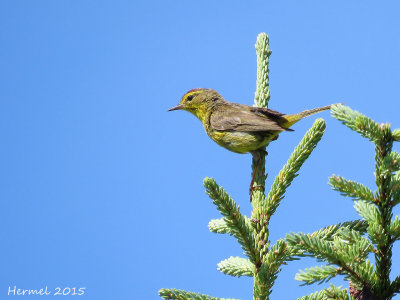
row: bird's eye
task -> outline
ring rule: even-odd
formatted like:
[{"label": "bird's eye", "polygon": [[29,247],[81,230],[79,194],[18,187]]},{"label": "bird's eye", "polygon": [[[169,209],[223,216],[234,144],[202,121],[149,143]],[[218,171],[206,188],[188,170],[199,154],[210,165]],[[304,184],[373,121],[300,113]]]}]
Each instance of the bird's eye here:
[{"label": "bird's eye", "polygon": [[191,101],[192,100],[194,96],[193,95],[189,95],[187,98],[187,101]]}]

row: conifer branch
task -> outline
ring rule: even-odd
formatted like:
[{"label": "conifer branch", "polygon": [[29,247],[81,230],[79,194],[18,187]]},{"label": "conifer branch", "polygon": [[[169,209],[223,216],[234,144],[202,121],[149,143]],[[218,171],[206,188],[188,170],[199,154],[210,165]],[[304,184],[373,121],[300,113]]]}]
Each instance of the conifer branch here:
[{"label": "conifer branch", "polygon": [[[371,240],[375,245],[384,244],[388,243],[390,241],[390,237],[387,236],[385,230],[382,226],[381,224],[371,224],[370,226],[369,224],[368,233],[369,237]],[[378,251],[375,251],[375,253],[376,255]]]},{"label": "conifer branch", "polygon": [[400,171],[397,171],[392,175],[389,187],[389,191],[392,196],[392,205],[393,207],[400,203]]},{"label": "conifer branch", "polygon": [[309,285],[315,283],[316,283],[320,284],[328,281],[337,275],[341,273],[341,268],[336,268],[332,266],[326,265],[322,265],[324,266],[317,266],[303,270],[299,270],[301,271],[295,275],[295,280],[305,282],[301,285]]},{"label": "conifer branch", "polygon": [[369,253],[373,252],[373,247],[369,241],[369,240],[363,237],[357,235],[358,233],[352,230],[351,235],[335,237],[332,242],[333,247],[337,254],[342,256],[342,261],[349,264],[362,263],[366,258]]},{"label": "conifer branch", "polygon": [[379,214],[378,208],[373,204],[370,203],[366,201],[356,201],[354,205],[354,207],[361,217],[362,217],[368,222],[369,226],[372,224],[378,224],[382,222],[381,217]]},{"label": "conifer branch", "polygon": [[379,124],[367,117],[357,111],[353,110],[346,106],[339,104],[335,104],[337,105],[332,105],[331,109],[331,113],[333,117],[341,121],[345,125],[351,129],[361,134],[362,136],[367,138],[373,142],[377,142],[381,140],[383,135]]},{"label": "conifer branch", "polygon": [[368,200],[372,202],[376,202],[372,191],[367,187],[360,183],[353,181],[347,180],[340,176],[333,175],[329,179],[329,183],[335,191],[340,191],[341,195],[353,198],[355,200]]},{"label": "conifer branch", "polygon": [[385,156],[382,162],[381,169],[381,174],[387,176],[391,173],[398,171],[400,166],[400,154],[395,151],[394,151]]},{"label": "conifer branch", "polygon": [[263,260],[264,264],[269,268],[268,272],[274,275],[276,274],[280,266],[285,263],[288,259],[291,260],[292,250],[283,239],[278,239],[275,244],[271,246],[271,247],[266,255]]},{"label": "conifer branch", "polygon": [[351,299],[347,292],[347,289],[341,289],[341,285],[340,287],[334,286],[336,285],[331,284],[329,288],[324,289],[302,297],[303,298],[299,298],[296,300],[349,300]]},{"label": "conifer branch", "polygon": [[377,250],[375,253],[376,269],[376,273],[381,282],[375,289],[375,294],[380,295],[386,298],[391,282],[389,277],[392,263],[392,250],[393,242],[390,233],[390,228],[392,216],[392,211],[393,207],[391,201],[391,184],[392,174],[382,171],[385,169],[383,166],[387,156],[391,155],[393,143],[393,139],[389,124],[384,124],[379,128],[383,136],[375,144],[375,181],[378,188],[378,199],[377,206],[381,222],[378,227],[376,224],[371,230],[374,229],[374,235]]},{"label": "conifer branch", "polygon": [[221,219],[213,219],[209,221],[208,226],[209,230],[214,233],[221,233],[219,234],[231,233],[231,229],[228,226],[224,218],[219,218]]},{"label": "conifer branch", "polygon": [[392,196],[393,198],[392,205],[395,206],[399,204],[400,202],[400,190],[399,188],[394,192],[393,192]]},{"label": "conifer branch", "polygon": [[324,119],[317,119],[294,150],[287,162],[279,173],[275,178],[267,197],[265,203],[267,215],[270,216],[274,213],[283,198],[287,188],[289,187],[293,180],[298,175],[297,173],[303,164],[321,139],[323,135],[326,126]]},{"label": "conifer branch", "polygon": [[[257,75],[256,88],[254,102],[254,106],[268,108],[268,103],[270,98],[269,77],[269,57],[272,52],[269,47],[269,37],[265,33],[261,33],[257,36],[257,40],[255,45],[257,57]],[[252,178],[254,178],[253,184],[250,191],[250,201],[254,200],[253,207],[265,197],[265,182],[266,178],[265,171],[265,158],[266,152],[265,148],[260,149],[253,153],[252,158]]]},{"label": "conifer branch", "polygon": [[287,245],[287,244],[283,239],[279,239],[269,250],[262,259],[262,263],[254,277],[255,280],[254,285],[254,299],[270,299],[268,298],[272,291],[273,286],[277,277],[277,274],[281,271],[280,267],[288,261],[294,260],[295,250]]},{"label": "conifer branch", "polygon": [[267,176],[265,173],[266,151],[265,147],[252,153],[252,166],[251,164],[252,172],[252,179],[254,175],[253,185],[250,191],[250,201],[253,207],[258,207],[263,200],[264,202],[265,196],[265,183]]},{"label": "conifer branch", "polygon": [[223,298],[213,297],[203,294],[191,292],[186,291],[177,289],[160,289],[159,292],[160,297],[164,299],[188,300],[234,300],[236,299]]},{"label": "conifer branch", "polygon": [[390,229],[390,235],[392,236],[392,240],[394,241],[396,240],[400,240],[400,216],[396,216],[394,220],[391,222]]},{"label": "conifer branch", "polygon": [[[210,231],[214,233],[224,234],[228,234],[233,235],[230,228],[225,220],[225,218],[222,218],[218,219],[211,219],[208,225]],[[243,215],[244,218],[247,224],[247,227],[251,228],[252,226],[251,222],[248,218],[247,216]]]},{"label": "conifer branch", "polygon": [[263,266],[262,266],[265,270],[264,275],[266,280],[269,284],[271,289],[277,277],[277,275],[280,271],[280,267],[288,261],[293,260],[294,250],[288,246],[286,242],[282,238],[272,245],[268,252],[263,259]]},{"label": "conifer branch", "polygon": [[327,300],[350,300],[351,298],[348,294],[347,289],[341,289],[341,286],[338,287],[332,284],[331,284],[329,288],[324,290],[325,291],[325,295]]},{"label": "conifer branch", "polygon": [[272,52],[269,47],[269,37],[265,33],[261,33],[257,36],[257,40],[255,45],[257,56],[257,76],[255,97],[254,102],[256,107],[263,107],[268,108],[268,103],[270,98],[269,79],[269,57]]},{"label": "conifer branch", "polygon": [[300,298],[297,298],[297,300],[327,300],[326,296],[325,295],[325,291],[323,290],[319,291],[317,291],[308,295],[306,295]]},{"label": "conifer branch", "polygon": [[396,129],[392,131],[392,136],[394,141],[400,141],[400,129]]},{"label": "conifer branch", "polygon": [[[257,74],[256,89],[254,101],[254,106],[268,108],[268,103],[270,98],[269,77],[269,57],[272,52],[269,48],[269,37],[265,33],[261,33],[257,36],[257,40],[255,45],[257,57]],[[267,176],[265,173],[265,163],[266,147],[252,153],[252,179],[252,185],[250,189],[250,200],[252,203],[253,208],[259,210],[261,215],[263,214],[262,209],[259,209],[261,203],[265,198],[265,181]],[[257,247],[259,254],[258,256],[257,267],[259,267],[261,262],[261,258],[268,248],[268,239],[269,233],[268,226],[263,226],[258,219],[253,219],[258,222],[258,229],[256,237],[257,243]]]},{"label": "conifer branch", "polygon": [[350,276],[352,283],[355,287],[360,289],[365,288],[369,290],[371,290],[375,287],[376,287],[380,279],[377,275],[376,271],[374,271],[374,265],[367,259],[364,263],[358,264],[354,264],[351,269],[351,273],[347,270],[346,270],[348,275]]},{"label": "conifer branch", "polygon": [[[310,255],[320,260],[339,267],[335,275],[335,268],[330,267],[326,270],[318,268],[310,269],[300,274],[296,277],[307,283],[313,283],[333,277],[337,274],[343,274],[349,282],[350,298],[359,300],[363,299],[374,300],[390,300],[394,294],[400,292],[400,276],[391,283],[389,276],[391,268],[391,263],[393,242],[400,237],[400,217],[396,217],[392,222],[393,215],[392,211],[393,207],[400,202],[400,154],[392,150],[393,141],[400,141],[400,130],[390,131],[390,124],[378,124],[360,113],[342,105],[333,105],[332,110],[332,115],[353,130],[375,143],[375,180],[377,188],[376,194],[362,184],[333,175],[330,179],[331,186],[342,194],[356,200],[354,207],[363,219],[361,228],[338,227],[329,227],[316,232],[310,235],[300,234],[287,235],[287,243],[297,249],[300,257]],[[372,251],[375,256],[375,266],[366,258]],[[368,238],[361,236],[366,233],[368,234]],[[316,293],[312,295],[320,295]]]},{"label": "conifer branch", "polygon": [[[250,201],[252,201],[253,210],[252,215],[253,226],[255,238],[255,244],[257,255],[255,264],[256,272],[254,275],[253,298],[256,300],[261,299],[268,300],[271,292],[265,277],[264,269],[261,269],[263,256],[267,253],[269,245],[269,230],[267,222],[265,222],[265,210],[261,205],[265,198],[265,181],[267,176],[265,172],[265,156],[267,152],[264,148],[252,153],[252,176],[254,179],[250,192]],[[268,103],[270,98],[269,79],[269,57],[272,53],[269,48],[269,37],[264,33],[260,33],[257,37],[256,45],[255,45],[257,56],[257,77],[255,97],[254,102],[254,106],[268,108]],[[255,219],[254,215],[258,216]]]},{"label": "conifer branch", "polygon": [[[365,284],[352,278],[352,284],[356,284],[356,287],[359,291],[353,289],[352,295],[359,299],[366,297],[384,299],[390,299],[389,289],[391,285],[389,275],[391,267],[392,248],[393,240],[391,228],[392,208],[396,200],[391,200],[399,186],[399,182],[393,173],[399,170],[400,155],[395,152],[391,152],[393,143],[397,138],[398,132],[391,132],[389,124],[378,124],[365,116],[342,105],[333,106],[332,115],[341,121],[347,126],[368,138],[375,143],[375,180],[378,190],[375,197],[374,206],[369,199],[357,195],[359,199],[370,201],[360,201],[355,203],[355,207],[358,212],[368,223],[368,235],[372,243],[376,244],[376,251],[374,248],[376,267],[374,272],[373,266],[368,260],[363,264],[355,264],[354,269],[357,274],[364,279],[370,278],[370,284]],[[354,287],[350,285],[351,290]]]},{"label": "conifer branch", "polygon": [[328,226],[321,229],[312,233],[311,234],[312,237],[318,238],[330,241],[345,228],[349,230],[353,230],[358,232],[362,234],[367,232],[368,225],[366,221],[360,220],[355,220],[353,221],[349,221],[333,225]]},{"label": "conifer branch", "polygon": [[257,300],[261,299],[264,300],[268,300],[270,295],[272,291],[269,284],[265,281],[266,275],[264,274],[265,272],[265,268],[261,268],[255,273],[254,277],[253,294],[253,300]]},{"label": "conifer branch", "polygon": [[367,261],[363,263],[360,262],[372,250],[367,239],[363,238],[359,240],[354,244],[347,244],[338,237],[334,237],[333,242],[331,242],[314,237],[309,234],[297,233],[299,234],[294,234],[288,235],[286,239],[289,245],[295,248],[299,248],[306,252],[301,255],[303,256],[310,255],[322,261],[324,260],[331,264],[336,265],[342,268],[342,274],[346,274],[351,277],[353,281],[366,286],[372,286],[376,281],[376,277],[373,273],[372,265]]},{"label": "conifer branch", "polygon": [[390,295],[394,295],[400,293],[400,276],[397,276],[392,282],[390,286],[390,290],[388,294]]},{"label": "conifer branch", "polygon": [[363,217],[368,223],[368,231],[369,237],[374,244],[386,244],[388,241],[388,237],[385,233],[385,231],[381,224],[383,220],[382,219],[378,209],[376,206],[366,201],[356,201],[354,207],[361,217]]},{"label": "conifer branch", "polygon": [[253,264],[247,259],[239,257],[232,257],[231,255],[231,257],[218,263],[218,270],[225,274],[237,277],[246,276],[253,276],[255,272],[255,268]]},{"label": "conifer branch", "polygon": [[220,212],[224,217],[226,224],[230,229],[232,235],[236,237],[245,252],[246,256],[248,256],[251,262],[256,263],[255,247],[255,243],[251,227],[246,219],[246,217],[240,213],[240,207],[236,205],[235,201],[227,194],[223,188],[218,186],[214,179],[210,178],[204,178],[204,185],[206,189],[206,192],[213,201],[213,202],[217,207]]},{"label": "conifer branch", "polygon": [[266,298],[269,293],[269,289],[273,286],[269,284],[274,282],[275,271],[278,272],[279,267],[275,269],[271,268],[272,272],[267,272],[264,277],[261,272],[261,268],[267,264],[265,260],[270,256],[266,255],[272,253],[270,249],[268,253],[269,243],[268,239],[269,233],[268,228],[270,218],[277,208],[284,196],[286,190],[297,175],[298,171],[322,137],[325,127],[325,122],[321,119],[317,119],[314,123],[312,127],[305,135],[290,157],[288,161],[277,176],[273,184],[266,200],[255,201],[253,205],[252,219],[256,233],[255,239],[258,258],[255,265],[258,271],[260,271],[260,275],[255,277],[255,280],[259,279],[263,281],[263,293],[259,290],[255,290],[255,294],[259,292]]}]

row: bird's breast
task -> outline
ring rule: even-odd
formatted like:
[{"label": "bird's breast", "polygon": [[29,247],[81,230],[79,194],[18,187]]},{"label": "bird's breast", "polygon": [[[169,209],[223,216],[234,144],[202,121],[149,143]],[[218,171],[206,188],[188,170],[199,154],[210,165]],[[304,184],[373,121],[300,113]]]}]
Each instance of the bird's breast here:
[{"label": "bird's breast", "polygon": [[247,132],[225,131],[216,131],[215,130],[207,132],[211,139],[213,139],[216,143],[225,148],[233,152],[238,153],[244,154],[257,149],[264,146],[267,143],[264,143],[265,139],[262,135],[255,133]]}]

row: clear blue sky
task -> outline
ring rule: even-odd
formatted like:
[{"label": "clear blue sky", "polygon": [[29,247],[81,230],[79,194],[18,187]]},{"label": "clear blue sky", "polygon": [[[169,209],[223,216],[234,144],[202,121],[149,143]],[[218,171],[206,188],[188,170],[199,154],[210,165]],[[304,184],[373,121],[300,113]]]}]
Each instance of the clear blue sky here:
[{"label": "clear blue sky", "polygon": [[[254,45],[258,32],[269,33],[272,53],[270,66],[271,108],[288,113],[342,101],[380,122],[391,122],[394,128],[399,128],[400,38],[399,1],[105,1],[10,1],[0,2],[0,106],[1,164],[0,168],[1,264],[0,298],[4,299],[9,285],[24,288],[87,287],[83,299],[158,299],[157,292],[162,287],[175,287],[222,297],[251,299],[252,279],[228,277],[216,271],[216,263],[230,256],[241,256],[243,251],[232,237],[208,233],[207,222],[220,215],[203,191],[203,177],[214,177],[240,205],[243,213],[251,212],[248,197],[251,157],[228,152],[208,139],[199,121],[186,112],[167,112],[187,90],[198,87],[214,88],[230,101],[252,105],[255,88],[256,62]],[[292,185],[271,223],[271,237],[273,241],[292,231],[310,232],[326,225],[357,218],[352,201],[341,196],[327,185],[328,177],[335,173],[374,187],[373,144],[343,126],[325,112],[320,114],[327,122],[326,133]],[[316,117],[313,116],[294,126],[295,132],[283,133],[278,141],[269,146],[267,187]],[[285,265],[273,291],[272,299],[294,299],[324,286],[300,287],[293,278],[297,270],[315,265],[315,261],[310,259]],[[393,270],[395,275],[400,274],[400,247],[396,246]]]}]

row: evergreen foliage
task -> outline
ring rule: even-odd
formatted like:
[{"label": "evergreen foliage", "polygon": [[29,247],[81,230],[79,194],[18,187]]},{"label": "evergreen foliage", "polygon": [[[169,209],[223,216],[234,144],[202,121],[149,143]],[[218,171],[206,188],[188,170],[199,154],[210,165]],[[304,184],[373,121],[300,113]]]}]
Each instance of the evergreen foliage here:
[{"label": "evergreen foliage", "polygon": [[341,287],[338,287],[331,284],[329,288],[319,291],[313,293],[302,297],[297,299],[300,300],[351,300],[352,298],[348,295],[347,290],[348,289],[341,289]]},{"label": "evergreen foliage", "polygon": [[[295,278],[305,284],[322,283],[338,275],[344,275],[349,284],[348,297],[343,293],[343,299],[375,299],[384,300],[391,299],[395,294],[400,292],[400,276],[396,277],[392,282],[389,277],[392,263],[392,251],[393,243],[400,237],[400,216],[393,217],[393,207],[399,203],[400,169],[400,154],[392,150],[393,143],[399,140],[400,135],[399,130],[390,131],[390,124],[379,124],[351,108],[341,105],[334,105],[331,114],[345,125],[373,142],[375,147],[375,173],[376,193],[363,184],[334,175],[328,181],[334,190],[338,191],[344,196],[349,197],[355,200],[354,207],[364,221],[356,221],[326,228],[311,234],[293,233],[286,237],[288,244],[296,248],[298,256],[312,256],[328,264],[306,269],[297,274]],[[300,299],[326,299],[325,290]],[[375,263],[371,263],[368,259],[368,255],[374,255]]]},{"label": "evergreen foliage", "polygon": [[227,233],[231,233],[231,231],[226,222],[224,218],[220,218],[222,219],[211,219],[208,225],[210,231],[214,233],[222,233],[220,234]]},{"label": "evergreen foliage", "polygon": [[[290,156],[287,162],[275,178],[268,193],[265,193],[265,181],[267,177],[265,170],[265,148],[253,153],[252,166],[253,179],[250,191],[250,200],[253,208],[250,219],[240,212],[240,207],[213,178],[204,178],[204,187],[223,218],[211,220],[208,225],[211,232],[234,236],[241,245],[246,257],[230,257],[218,263],[218,270],[225,274],[238,277],[249,276],[254,277],[253,300],[269,300],[273,286],[282,266],[289,261],[307,256],[312,257],[325,264],[305,269],[296,275],[295,279],[306,285],[326,282],[339,275],[343,275],[349,283],[349,289],[332,286],[303,297],[299,300],[355,299],[360,300],[389,300],[400,291],[400,275],[391,281],[392,250],[394,242],[400,239],[400,216],[393,216],[393,208],[400,203],[400,154],[392,149],[393,143],[400,140],[400,129],[390,130],[390,124],[379,124],[360,113],[340,104],[332,106],[332,116],[373,143],[375,148],[375,174],[376,192],[360,183],[333,174],[329,179],[330,186],[342,195],[351,198],[361,219],[328,226],[309,234],[301,233],[289,233],[285,239],[280,239],[272,245],[269,236],[269,226],[270,220],[284,198],[286,191],[313,150],[321,139],[325,129],[325,122],[321,119],[317,119]],[[270,98],[269,81],[269,57],[271,53],[268,42],[268,36],[263,33],[258,36],[256,45],[257,57],[257,84],[254,106],[267,107]],[[158,294],[165,299],[224,299],[176,289],[161,289]],[[374,263],[367,258],[374,255]]]},{"label": "evergreen foliage", "polygon": [[[204,185],[207,193],[221,214],[223,218],[211,220],[208,225],[211,232],[223,234],[229,234],[235,237],[241,245],[247,258],[231,257],[218,263],[218,270],[228,275],[235,276],[254,276],[253,299],[262,300],[269,299],[274,283],[281,268],[286,262],[295,259],[295,255],[303,254],[295,247],[291,247],[285,240],[280,239],[272,246],[269,237],[269,221],[283,199],[287,189],[298,174],[299,170],[321,139],[325,129],[325,122],[321,119],[317,119],[294,150],[287,162],[276,177],[268,194],[265,194],[265,182],[267,175],[265,171],[265,149],[260,150],[253,154],[252,169],[254,177],[253,185],[250,191],[250,198],[253,208],[250,219],[240,212],[240,208],[224,189],[218,185],[213,178],[204,178]],[[269,81],[269,60],[270,52],[268,37],[265,33],[260,33],[256,41],[257,61],[257,86],[255,95],[254,106],[267,107],[270,98]],[[176,289],[161,289],[158,294],[165,299],[222,299]],[[361,229],[365,227],[362,221],[348,223],[348,227]],[[324,234],[333,236],[338,228],[332,227]]]},{"label": "evergreen foliage", "polygon": [[231,257],[218,263],[218,270],[228,275],[240,277],[241,276],[253,276],[254,274],[254,264],[253,264],[247,259],[239,257],[232,257],[231,255]]},{"label": "evergreen foliage", "polygon": [[257,80],[256,85],[257,85],[254,102],[256,107],[263,107],[267,108],[270,97],[269,80],[269,56],[273,53],[269,48],[269,37],[264,33],[258,34],[257,40],[255,45],[257,56]]},{"label": "evergreen foliage", "polygon": [[159,294],[162,298],[166,299],[187,300],[234,300],[236,299],[225,298],[213,297],[206,295],[198,293],[190,292],[182,290],[176,289],[160,289]]},{"label": "evergreen foliage", "polygon": [[250,223],[245,219],[247,219],[244,215],[240,213],[240,207],[237,206],[235,202],[224,190],[224,189],[218,186],[214,179],[210,178],[204,178],[204,184],[207,193],[217,207],[221,214],[225,217],[224,219],[228,228],[230,229],[230,233],[235,236],[245,252],[246,256],[248,256],[251,262],[256,263],[256,253],[254,245],[255,245],[254,237],[252,233],[252,229]]}]

